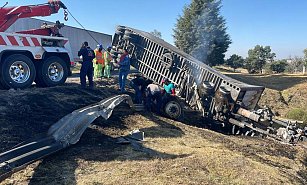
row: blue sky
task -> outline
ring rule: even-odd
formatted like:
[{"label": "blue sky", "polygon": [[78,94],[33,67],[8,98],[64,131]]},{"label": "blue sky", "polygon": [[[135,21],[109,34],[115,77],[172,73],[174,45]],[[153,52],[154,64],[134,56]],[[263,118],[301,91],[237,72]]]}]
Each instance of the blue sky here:
[{"label": "blue sky", "polygon": [[[307,47],[307,39],[306,35],[307,25],[307,0],[302,0],[222,0],[223,5],[221,13],[226,20],[229,33],[233,43],[232,43],[226,56],[233,54],[238,54],[246,58],[248,50],[258,44],[271,46],[272,50],[277,54],[277,58],[285,58],[291,56],[303,56],[302,50]],[[111,0],[107,1],[103,0],[86,0],[62,0],[74,16],[84,25],[86,29],[102,32],[113,35],[116,25],[125,25],[146,31],[159,30],[162,34],[163,39],[173,44],[172,30],[178,17],[182,12],[184,5],[189,4],[192,0],[157,0],[153,1],[141,0]],[[25,1],[15,0],[7,0],[11,6],[19,5],[44,3],[48,0],[29,0]],[[63,20],[63,11],[60,11],[58,14],[43,18],[50,21]],[[67,25],[80,27],[69,15],[69,22],[63,22]]]}]

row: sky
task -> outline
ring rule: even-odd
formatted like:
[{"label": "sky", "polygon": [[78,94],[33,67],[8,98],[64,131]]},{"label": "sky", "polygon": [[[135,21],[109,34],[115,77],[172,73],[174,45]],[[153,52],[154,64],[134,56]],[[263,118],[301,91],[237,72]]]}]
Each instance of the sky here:
[{"label": "sky", "polygon": [[[225,57],[229,57],[232,54],[237,54],[246,57],[248,54],[248,50],[259,44],[265,46],[271,46],[272,51],[276,53],[278,59],[287,58],[291,56],[303,56],[303,51],[307,46],[307,39],[306,35],[307,25],[307,0],[222,0],[222,4],[221,15],[226,19],[227,31],[231,38],[232,42]],[[184,6],[189,4],[192,0],[157,0],[153,1],[145,0],[95,0],[62,0],[74,17],[87,29],[113,35],[117,25],[123,25],[150,32],[155,29],[161,32],[164,40],[172,44],[174,43],[173,36],[173,29],[179,16],[182,12]],[[66,23],[64,20],[63,9],[59,13],[48,17],[38,18],[50,21],[59,20],[67,25],[80,27],[73,18],[69,15],[69,19]],[[45,3],[49,0],[28,0],[24,1],[16,0],[0,1],[3,4],[8,1],[10,6],[24,5]]]}]

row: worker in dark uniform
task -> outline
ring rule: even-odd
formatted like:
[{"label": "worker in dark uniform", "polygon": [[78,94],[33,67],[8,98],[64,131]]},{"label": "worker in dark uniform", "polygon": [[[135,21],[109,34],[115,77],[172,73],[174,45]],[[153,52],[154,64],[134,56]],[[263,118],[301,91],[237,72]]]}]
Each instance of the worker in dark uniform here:
[{"label": "worker in dark uniform", "polygon": [[151,84],[152,82],[152,81],[145,78],[144,77],[142,74],[136,74],[134,80],[133,78],[130,82],[130,86],[135,90],[135,103],[138,104],[142,104],[143,99],[143,95],[145,92],[147,85]]},{"label": "worker in dark uniform", "polygon": [[84,42],[79,52],[78,51],[78,56],[82,56],[83,61],[82,64],[80,71],[80,74],[81,88],[86,88],[86,76],[88,77],[89,85],[90,88],[94,88],[93,79],[93,62],[92,62],[95,57],[95,54],[93,50],[88,46],[88,42]]}]

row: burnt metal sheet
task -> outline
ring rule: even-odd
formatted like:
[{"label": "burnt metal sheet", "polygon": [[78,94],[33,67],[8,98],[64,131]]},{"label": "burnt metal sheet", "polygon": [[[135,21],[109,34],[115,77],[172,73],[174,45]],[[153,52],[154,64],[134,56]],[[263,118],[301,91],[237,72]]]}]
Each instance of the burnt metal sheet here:
[{"label": "burnt metal sheet", "polygon": [[113,111],[116,106],[123,102],[128,103],[133,110],[134,108],[130,95],[123,95],[118,95],[107,98],[95,104],[76,110],[62,118],[56,123],[50,127],[47,134],[37,139],[31,140],[20,145],[6,152],[0,154],[0,182],[11,175],[13,173],[25,167],[29,164],[34,162],[49,155],[65,148],[72,144],[76,144],[86,129],[96,118],[101,117],[107,119],[111,116]]},{"label": "burnt metal sheet", "polygon": [[85,130],[95,119],[101,116],[105,119],[108,119],[112,113],[114,108],[122,102],[126,101],[130,106],[130,107],[134,108],[134,106],[130,96],[128,95],[118,95],[105,99],[100,102],[95,104],[75,111],[67,115],[49,128],[48,135],[53,137],[55,140],[60,141],[65,145],[76,144]]}]

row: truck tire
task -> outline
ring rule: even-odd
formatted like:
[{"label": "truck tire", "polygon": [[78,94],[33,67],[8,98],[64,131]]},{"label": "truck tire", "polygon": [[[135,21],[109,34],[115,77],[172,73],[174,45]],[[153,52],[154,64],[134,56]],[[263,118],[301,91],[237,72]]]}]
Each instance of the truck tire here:
[{"label": "truck tire", "polygon": [[131,42],[137,42],[137,37],[132,35],[130,36],[124,35],[123,38],[125,40],[127,40]]},{"label": "truck tire", "polygon": [[[1,83],[0,81],[0,90],[3,90],[4,88]],[[1,78],[1,77],[0,76],[0,78]]]},{"label": "truck tire", "polygon": [[[2,84],[0,79],[0,90],[5,90],[4,86]],[[3,78],[1,76],[1,72],[0,74],[0,78]],[[1,68],[1,62],[0,64],[0,70]]]},{"label": "truck tire", "polygon": [[137,42],[138,38],[138,36],[130,31],[126,30],[123,36],[124,41],[125,40],[128,40],[132,42]]},{"label": "truck tire", "polygon": [[64,84],[68,76],[68,69],[66,63],[61,58],[54,56],[49,58],[48,58],[44,61],[39,63],[37,67],[37,76],[35,80],[37,86],[42,87],[50,87],[59,85]]},{"label": "truck tire", "polygon": [[121,26],[118,26],[116,29],[116,33],[120,35],[123,35],[125,31],[125,27]]},{"label": "truck tire", "polygon": [[31,86],[35,78],[36,74],[36,70],[34,65],[30,58],[24,55],[20,54],[15,54],[8,57],[1,63],[0,68],[1,72],[0,73],[1,75],[0,80],[2,85],[4,89],[8,89],[12,88],[17,89],[23,89]]},{"label": "truck tire", "polygon": [[167,69],[171,69],[174,65],[174,55],[169,52],[165,52],[164,54],[163,52],[162,61],[163,61],[162,65]]},{"label": "truck tire", "polygon": [[173,119],[178,120],[182,119],[183,115],[183,111],[181,105],[175,100],[171,100],[167,102],[164,107],[164,113],[169,117]]}]

